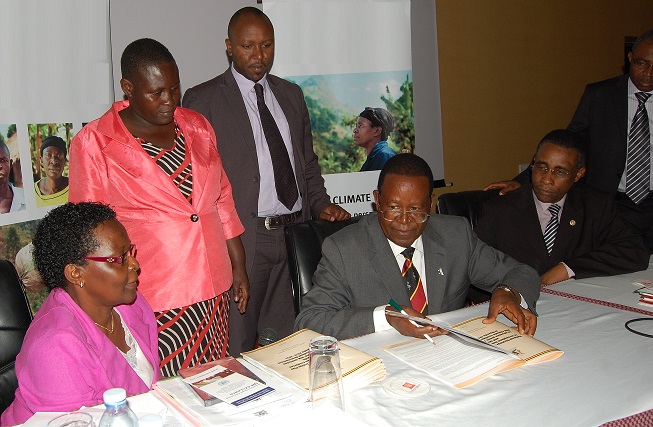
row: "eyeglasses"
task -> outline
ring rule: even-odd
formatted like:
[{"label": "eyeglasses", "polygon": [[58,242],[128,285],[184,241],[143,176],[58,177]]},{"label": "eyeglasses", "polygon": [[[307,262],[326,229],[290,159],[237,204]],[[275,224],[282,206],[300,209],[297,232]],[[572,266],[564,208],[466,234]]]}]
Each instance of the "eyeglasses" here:
[{"label": "eyeglasses", "polygon": [[128,250],[119,257],[85,257],[82,259],[89,260],[99,262],[112,263],[116,263],[125,266],[127,261],[128,257],[136,258],[136,248],[134,244],[131,244]]},{"label": "eyeglasses", "polygon": [[550,171],[558,178],[565,178],[572,174],[572,171],[560,168],[549,168],[541,164],[536,164],[529,166],[534,170],[536,170],[544,175]]},{"label": "eyeglasses", "polygon": [[391,208],[383,211],[379,210],[377,211],[381,213],[383,219],[390,222],[397,221],[401,219],[405,213],[407,221],[411,221],[417,223],[423,223],[430,217],[430,213],[415,211],[404,211]]},{"label": "eyeglasses", "polygon": [[634,68],[639,70],[642,71],[646,70],[653,69],[653,63],[648,62],[648,61],[638,59],[632,61],[632,64]]}]

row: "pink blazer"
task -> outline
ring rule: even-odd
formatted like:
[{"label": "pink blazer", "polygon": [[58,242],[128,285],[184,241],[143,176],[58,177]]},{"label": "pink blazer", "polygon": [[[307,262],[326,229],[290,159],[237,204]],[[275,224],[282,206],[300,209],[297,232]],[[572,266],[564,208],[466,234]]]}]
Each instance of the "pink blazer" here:
[{"label": "pink blazer", "polygon": [[[50,293],[37,313],[28,330],[15,364],[18,383],[14,401],[1,416],[0,425],[5,426],[23,423],[38,411],[69,411],[102,403],[102,394],[109,388],[120,387],[125,389],[128,395],[143,393],[150,389],[150,384],[145,384],[114,345],[63,289],[55,289]],[[154,370],[154,383],[160,378],[156,321],[151,308],[142,295],[138,294],[133,304],[116,307]]]},{"label": "pink blazer", "polygon": [[174,116],[185,137],[186,148],[191,157],[193,181],[192,205],[185,199],[167,174],[162,171],[127,130],[117,113],[129,105],[127,101],[113,103],[112,108],[99,119],[87,124],[72,140],[70,152],[70,202],[100,201],[108,204],[114,209],[136,247],[141,269],[139,289],[156,312],[180,307],[212,298],[228,290],[233,282],[231,265],[225,241],[243,233],[244,229],[236,213],[231,187],[223,168],[216,144],[214,131],[204,117],[188,109],[177,108]]}]

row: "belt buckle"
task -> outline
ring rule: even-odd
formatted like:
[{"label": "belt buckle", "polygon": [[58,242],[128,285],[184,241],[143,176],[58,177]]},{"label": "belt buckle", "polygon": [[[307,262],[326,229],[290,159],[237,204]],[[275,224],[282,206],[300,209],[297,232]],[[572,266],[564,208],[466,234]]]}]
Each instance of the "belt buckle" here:
[{"label": "belt buckle", "polygon": [[265,228],[268,230],[275,230],[279,228],[281,227],[278,225],[273,225],[271,222],[272,218],[277,218],[275,217],[266,217],[265,220]]}]

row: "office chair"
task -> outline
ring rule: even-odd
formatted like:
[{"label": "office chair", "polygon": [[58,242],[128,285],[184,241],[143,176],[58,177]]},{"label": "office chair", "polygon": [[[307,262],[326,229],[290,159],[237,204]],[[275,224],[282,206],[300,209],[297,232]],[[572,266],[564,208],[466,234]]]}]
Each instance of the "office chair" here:
[{"label": "office chair", "polygon": [[0,414],[13,402],[15,391],[18,386],[15,370],[15,359],[21,348],[24,337],[33,317],[23,286],[12,263],[5,260],[0,260]]},{"label": "office chair", "polygon": [[475,227],[482,211],[482,207],[485,202],[499,195],[499,190],[481,191],[483,190],[475,190],[473,191],[466,191],[454,193],[446,193],[439,196],[437,200],[437,210],[439,214],[463,216],[469,220],[473,228]]},{"label": "office chair", "polygon": [[[488,191],[478,190],[466,191],[454,193],[446,193],[439,196],[437,202],[437,210],[439,214],[462,216],[468,219],[472,227],[475,228],[482,211],[483,204],[487,201],[499,195],[499,190],[492,190]],[[476,304],[489,301],[491,294],[472,285],[469,289],[467,299],[469,304]]]},{"label": "office chair", "polygon": [[325,238],[345,227],[358,221],[362,216],[355,216],[346,221],[331,222],[322,220],[310,220],[302,223],[288,224],[285,228],[285,238],[288,255],[288,260],[293,292],[295,315],[299,313],[303,296],[312,288],[312,277],[322,256],[321,247]]}]

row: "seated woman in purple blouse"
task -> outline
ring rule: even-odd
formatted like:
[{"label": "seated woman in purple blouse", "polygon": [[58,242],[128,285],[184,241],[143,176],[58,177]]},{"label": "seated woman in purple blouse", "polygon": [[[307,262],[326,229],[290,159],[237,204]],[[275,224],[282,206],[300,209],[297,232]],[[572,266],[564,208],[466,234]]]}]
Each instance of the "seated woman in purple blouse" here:
[{"label": "seated woman in purple blouse", "polygon": [[139,268],[135,248],[121,223],[115,217],[115,212],[107,206],[99,203],[68,203],[53,210],[40,222],[33,240],[34,247],[33,254],[35,263],[44,281],[51,291],[30,325],[15,365],[18,383],[14,401],[1,416],[0,425],[11,425],[24,422],[38,411],[69,411],[101,403],[103,392],[109,388],[120,387],[126,389],[128,395],[147,392],[160,377],[157,344],[156,320],[150,306],[137,291]]}]

